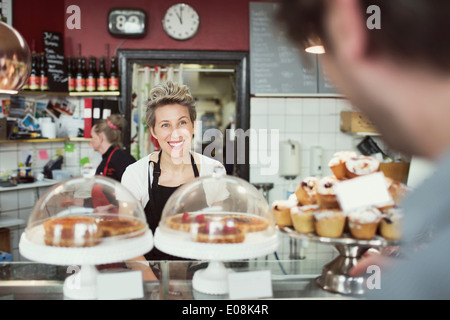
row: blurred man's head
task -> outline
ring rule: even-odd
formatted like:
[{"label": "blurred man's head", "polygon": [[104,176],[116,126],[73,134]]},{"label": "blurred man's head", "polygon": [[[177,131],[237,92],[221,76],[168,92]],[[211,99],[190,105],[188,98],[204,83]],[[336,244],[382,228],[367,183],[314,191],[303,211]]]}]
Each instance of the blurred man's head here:
[{"label": "blurred man's head", "polygon": [[360,0],[282,0],[279,18],[286,27],[289,36],[298,45],[302,47],[306,46],[309,38],[320,38],[327,53],[319,57],[328,74],[333,80],[339,90],[373,121],[384,138],[394,149],[407,153],[433,158],[439,157],[445,148],[450,147],[450,130],[444,127],[444,117],[450,120],[450,44],[445,35],[450,28],[450,0],[380,0],[376,1]]}]

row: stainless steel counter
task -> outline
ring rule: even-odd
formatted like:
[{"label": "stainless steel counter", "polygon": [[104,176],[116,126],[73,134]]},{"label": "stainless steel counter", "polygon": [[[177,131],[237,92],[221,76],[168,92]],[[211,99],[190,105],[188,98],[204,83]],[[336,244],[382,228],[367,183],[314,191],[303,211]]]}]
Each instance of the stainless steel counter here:
[{"label": "stainless steel counter", "polygon": [[[273,299],[347,299],[352,297],[327,292],[318,287],[315,280],[320,274],[327,261],[313,260],[288,260],[280,261],[276,260],[254,259],[256,260],[229,262],[225,263],[226,267],[236,272],[259,271],[266,270],[270,271],[272,282]],[[59,300],[66,299],[63,293],[64,280],[71,274],[68,270],[68,266],[60,266],[48,265],[30,262],[2,262],[0,266],[0,300]],[[207,262],[187,261],[162,261],[156,264],[155,268],[159,281],[143,281],[144,293],[143,300],[194,300],[229,299],[228,295],[211,295],[198,292],[192,288],[192,277],[195,272],[207,266]],[[116,268],[112,269],[104,269],[99,272],[125,272],[125,268]]]}]

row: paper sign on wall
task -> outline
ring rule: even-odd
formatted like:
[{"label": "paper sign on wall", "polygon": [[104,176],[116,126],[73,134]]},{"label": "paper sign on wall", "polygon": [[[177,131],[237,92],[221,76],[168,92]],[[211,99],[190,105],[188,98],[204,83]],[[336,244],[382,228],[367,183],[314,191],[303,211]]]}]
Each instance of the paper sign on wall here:
[{"label": "paper sign on wall", "polygon": [[333,187],[339,201],[341,207],[344,212],[348,212],[357,209],[371,207],[371,206],[380,207],[393,204],[393,200],[388,191],[388,188],[384,174],[381,171],[373,174],[363,176],[343,181],[340,182]]}]

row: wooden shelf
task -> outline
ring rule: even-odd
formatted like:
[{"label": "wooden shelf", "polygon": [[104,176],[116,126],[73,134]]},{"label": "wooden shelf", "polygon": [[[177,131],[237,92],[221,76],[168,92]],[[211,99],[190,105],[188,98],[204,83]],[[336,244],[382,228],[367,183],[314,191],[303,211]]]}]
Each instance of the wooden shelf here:
[{"label": "wooden shelf", "polygon": [[75,137],[73,138],[64,138],[46,139],[42,138],[32,139],[26,139],[6,140],[0,140],[0,144],[5,143],[34,143],[63,142],[69,141],[76,142],[87,142],[91,141],[91,138]]}]

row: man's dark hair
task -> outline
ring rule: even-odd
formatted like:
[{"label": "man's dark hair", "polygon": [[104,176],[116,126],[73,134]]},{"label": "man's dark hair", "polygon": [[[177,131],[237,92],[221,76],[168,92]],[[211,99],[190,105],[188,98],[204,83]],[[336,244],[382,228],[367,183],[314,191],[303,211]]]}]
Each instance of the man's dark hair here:
[{"label": "man's dark hair", "polygon": [[[390,55],[401,61],[411,61],[421,63],[441,70],[450,71],[450,40],[447,33],[450,28],[450,0],[359,0],[361,13],[365,22],[370,17],[371,13],[366,13],[367,8],[372,5],[380,7],[381,29],[367,29],[368,39],[367,54],[373,54],[381,53]],[[307,39],[312,36],[319,36],[326,50],[333,50],[324,32],[326,0],[281,0],[281,5],[278,14],[278,21],[285,26],[289,37],[298,44],[304,47],[307,43]]]}]

